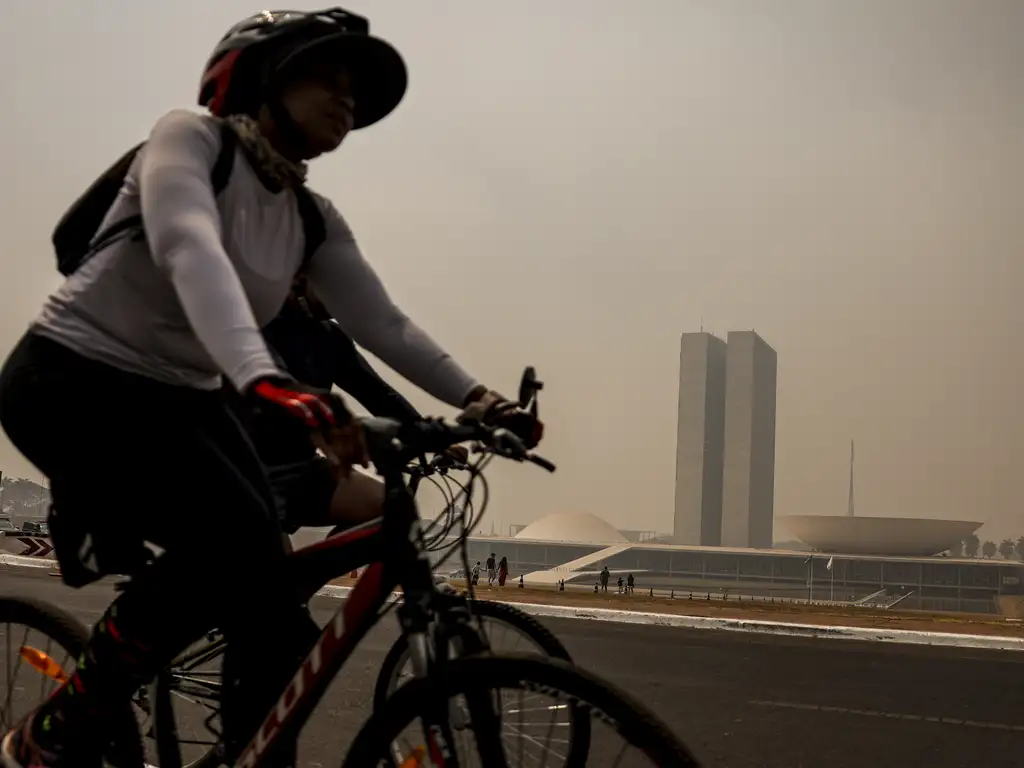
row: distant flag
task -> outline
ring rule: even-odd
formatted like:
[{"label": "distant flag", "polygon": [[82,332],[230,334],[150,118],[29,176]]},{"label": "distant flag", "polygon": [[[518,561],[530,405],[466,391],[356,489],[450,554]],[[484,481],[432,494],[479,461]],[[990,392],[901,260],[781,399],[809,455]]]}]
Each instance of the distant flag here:
[{"label": "distant flag", "polygon": [[827,563],[826,567],[830,572],[833,568],[834,560],[834,557],[830,557]]}]

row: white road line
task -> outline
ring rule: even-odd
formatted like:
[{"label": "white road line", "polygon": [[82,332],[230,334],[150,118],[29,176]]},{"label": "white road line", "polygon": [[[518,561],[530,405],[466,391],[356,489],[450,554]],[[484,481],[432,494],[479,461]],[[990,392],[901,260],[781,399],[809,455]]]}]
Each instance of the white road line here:
[{"label": "white road line", "polygon": [[915,721],[974,728],[1019,732],[1024,732],[1024,725],[1017,725],[979,721],[966,720],[958,718],[940,717],[872,710],[866,710],[826,705],[815,705],[792,702],[766,701],[754,700],[747,703],[758,706],[777,708],[853,715],[857,716]]}]

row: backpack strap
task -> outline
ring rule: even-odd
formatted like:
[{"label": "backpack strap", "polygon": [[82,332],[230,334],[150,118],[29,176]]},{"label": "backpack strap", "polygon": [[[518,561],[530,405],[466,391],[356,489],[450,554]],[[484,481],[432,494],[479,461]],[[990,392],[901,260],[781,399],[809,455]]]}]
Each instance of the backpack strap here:
[{"label": "backpack strap", "polygon": [[142,228],[142,217],[139,213],[124,218],[112,224],[96,236],[90,244],[88,253],[82,258],[79,266],[100,251],[127,231],[137,229],[140,236]]},{"label": "backpack strap", "polygon": [[211,185],[216,198],[226,187],[229,182],[233,168],[238,142],[237,134],[230,127],[226,121],[221,121],[221,147],[211,172]]},{"label": "backpack strap", "polygon": [[[304,185],[294,188],[298,209],[304,230],[304,251],[301,269],[305,269],[315,252],[326,239],[326,229],[323,216],[314,198]],[[221,122],[221,149],[211,173],[211,180],[214,194],[219,195],[229,182],[239,141],[236,133],[225,120]]]},{"label": "backpack strap", "polygon": [[[228,126],[226,122],[221,125],[221,145],[211,173],[211,184],[215,198],[222,192],[230,180],[235,158],[237,143],[237,135]],[[97,234],[90,243],[89,253],[82,259],[81,263],[100,251],[129,230],[137,230],[137,237],[142,235],[143,220],[141,214],[135,214],[115,222]],[[139,144],[131,150],[119,161],[119,165],[125,165],[121,174],[122,178],[127,175],[128,167],[144,144]]]},{"label": "backpack strap", "polygon": [[294,188],[299,213],[302,220],[304,231],[304,247],[303,258],[300,272],[305,270],[313,256],[326,239],[326,226],[323,215],[313,195],[303,184]]},{"label": "backpack strap", "polygon": [[[326,227],[323,215],[309,190],[304,185],[294,188],[299,213],[302,220],[304,231],[304,249],[301,270],[305,270],[314,253],[326,239]],[[211,185],[215,198],[225,189],[231,178],[238,144],[238,136],[226,122],[221,122],[221,145],[211,173]],[[90,243],[89,252],[79,263],[83,262],[130,230],[136,230],[136,236],[141,236],[143,224],[142,215],[136,214],[117,221],[98,233]],[[118,162],[125,165],[123,176],[127,174],[128,167],[141,147],[140,143]]]},{"label": "backpack strap", "polygon": [[[326,229],[323,216],[315,200],[304,185],[294,188],[299,213],[302,220],[304,231],[304,249],[302,267],[304,269],[315,252],[326,239]],[[221,149],[211,173],[211,183],[216,196],[228,185],[233,168],[238,140],[238,136],[225,120],[221,122]]]}]

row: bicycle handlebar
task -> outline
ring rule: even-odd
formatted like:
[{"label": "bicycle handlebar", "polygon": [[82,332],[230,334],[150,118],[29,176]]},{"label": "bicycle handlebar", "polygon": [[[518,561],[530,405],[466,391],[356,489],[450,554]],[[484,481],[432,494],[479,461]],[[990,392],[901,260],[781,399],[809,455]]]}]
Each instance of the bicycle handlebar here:
[{"label": "bicycle handlebar", "polygon": [[[437,419],[426,419],[404,423],[389,419],[372,417],[361,421],[366,438],[370,457],[379,470],[404,468],[411,460],[429,453],[439,454],[456,444],[467,442],[478,442],[483,450],[512,460],[532,463],[550,472],[556,469],[553,463],[531,452],[516,434],[504,427],[488,425],[480,422],[458,423]],[[537,394],[544,385],[536,379],[534,368],[530,367],[524,371],[519,390],[519,408],[529,413],[532,418],[537,418]]]},{"label": "bicycle handlebar", "polygon": [[441,453],[453,445],[466,442],[477,442],[486,450],[500,456],[517,461],[533,463],[553,473],[556,468],[553,463],[529,451],[521,439],[509,430],[480,423],[457,423],[439,419],[428,419],[404,423],[382,418],[367,418],[361,422],[364,431],[371,460],[380,468],[387,467],[403,468],[413,459],[425,453]]}]

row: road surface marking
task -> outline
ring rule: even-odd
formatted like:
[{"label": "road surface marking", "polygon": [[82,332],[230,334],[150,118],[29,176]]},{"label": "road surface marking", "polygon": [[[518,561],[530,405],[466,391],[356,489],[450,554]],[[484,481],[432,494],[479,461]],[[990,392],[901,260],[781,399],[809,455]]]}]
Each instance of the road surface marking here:
[{"label": "road surface marking", "polygon": [[1024,732],[1024,725],[1019,725],[967,720],[956,718],[929,716],[913,714],[851,708],[827,705],[817,705],[788,702],[753,700],[748,703],[756,706],[853,715],[865,717],[872,717],[944,724],[975,728],[1019,732]]}]

